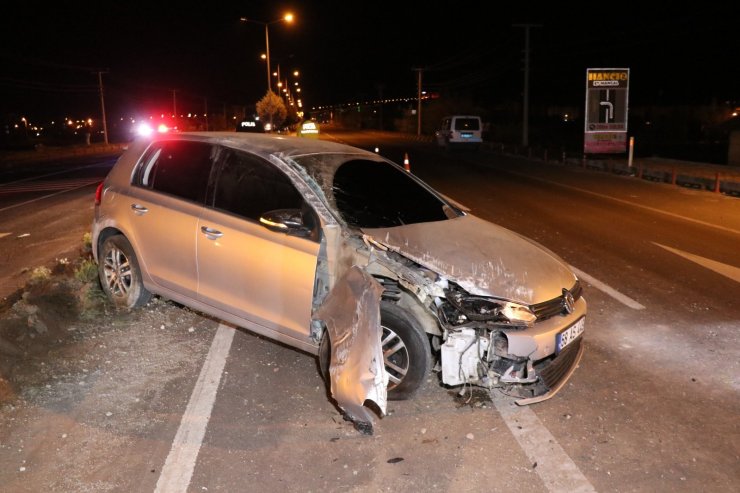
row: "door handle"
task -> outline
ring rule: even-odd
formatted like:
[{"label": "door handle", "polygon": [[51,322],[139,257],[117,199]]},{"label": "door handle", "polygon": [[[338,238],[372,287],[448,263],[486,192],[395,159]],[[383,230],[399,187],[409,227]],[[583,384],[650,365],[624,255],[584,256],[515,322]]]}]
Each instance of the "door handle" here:
[{"label": "door handle", "polygon": [[219,238],[223,236],[223,233],[217,230],[210,228],[206,226],[202,226],[201,228],[201,232],[206,235],[206,237],[213,240]]},{"label": "door handle", "polygon": [[131,209],[138,215],[142,215],[148,212],[148,208],[139,204],[131,204]]}]

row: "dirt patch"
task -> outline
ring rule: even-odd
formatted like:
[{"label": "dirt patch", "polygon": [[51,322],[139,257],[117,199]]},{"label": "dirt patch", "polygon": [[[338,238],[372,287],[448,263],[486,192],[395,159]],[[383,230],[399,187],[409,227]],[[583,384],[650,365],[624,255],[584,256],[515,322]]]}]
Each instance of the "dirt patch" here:
[{"label": "dirt patch", "polygon": [[451,390],[447,393],[452,396],[457,408],[467,407],[474,408],[482,408],[493,407],[493,403],[490,392],[486,389],[467,386],[460,390]]},{"label": "dirt patch", "polygon": [[145,307],[134,310],[117,309],[103,294],[88,256],[83,255],[47,270],[39,269],[11,304],[0,313],[0,482],[7,491],[143,491],[138,482],[147,482],[149,475],[131,475],[131,470],[149,472],[154,477],[163,451],[157,448],[159,435],[164,434],[170,439],[172,409],[182,412],[198,369],[191,361],[205,358],[214,329],[214,320],[172,302],[155,296]]},{"label": "dirt patch", "polygon": [[34,270],[27,285],[13,296],[8,298],[0,313],[0,386],[0,403],[17,394],[20,374],[28,371],[29,363],[44,357],[51,349],[65,344],[74,334],[68,328],[82,318],[88,318],[109,309],[96,280],[81,276],[82,269],[92,270],[90,257],[82,255],[73,261],[62,259],[52,268],[40,267]]},{"label": "dirt patch", "polygon": [[132,331],[157,329],[164,330],[176,325],[208,322],[207,318],[175,303],[156,297],[141,310],[122,310],[110,302],[100,287],[96,267],[89,253],[83,249],[79,257],[71,261],[65,259],[52,268],[37,268],[29,282],[0,312],[0,405],[7,403],[28,392],[30,388],[44,384],[50,377],[50,368],[58,361],[79,358],[66,352],[83,353],[81,346],[98,344],[96,340],[115,332],[119,326],[136,327]]}]

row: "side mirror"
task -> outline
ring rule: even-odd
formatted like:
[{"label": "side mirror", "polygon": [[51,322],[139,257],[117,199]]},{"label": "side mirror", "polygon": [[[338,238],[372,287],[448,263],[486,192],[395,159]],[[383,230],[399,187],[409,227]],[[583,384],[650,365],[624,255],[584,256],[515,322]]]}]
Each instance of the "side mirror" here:
[{"label": "side mirror", "polygon": [[292,236],[307,237],[311,235],[311,229],[304,225],[300,209],[279,209],[263,213],[260,218],[260,223],[269,230],[276,232],[284,233]]}]

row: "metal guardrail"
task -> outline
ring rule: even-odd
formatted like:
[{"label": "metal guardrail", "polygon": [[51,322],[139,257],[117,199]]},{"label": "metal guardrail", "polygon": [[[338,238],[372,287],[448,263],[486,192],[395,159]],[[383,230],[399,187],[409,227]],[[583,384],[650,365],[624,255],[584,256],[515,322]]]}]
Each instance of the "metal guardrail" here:
[{"label": "metal guardrail", "polygon": [[[569,157],[564,153],[556,154],[548,153],[548,149],[540,149],[532,147],[522,147],[493,142],[483,142],[481,149],[500,154],[521,157],[550,164],[573,166],[591,170],[611,173],[655,182],[668,184],[740,197],[740,167],[694,162],[663,158],[639,158],[633,160],[632,166],[629,166],[626,159],[587,159],[583,157]],[[424,142],[434,142],[434,137],[426,135],[400,134],[405,139]]]}]

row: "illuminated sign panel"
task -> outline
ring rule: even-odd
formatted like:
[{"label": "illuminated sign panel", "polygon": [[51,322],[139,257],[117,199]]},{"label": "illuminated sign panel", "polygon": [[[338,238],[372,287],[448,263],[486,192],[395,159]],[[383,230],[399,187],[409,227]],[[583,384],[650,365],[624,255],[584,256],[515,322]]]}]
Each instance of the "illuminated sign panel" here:
[{"label": "illuminated sign panel", "polygon": [[601,153],[625,153],[627,149],[628,97],[629,81],[629,68],[588,68],[586,76],[586,90],[584,140],[584,153],[588,154]]}]

